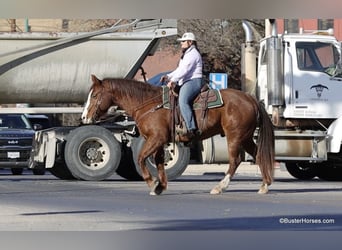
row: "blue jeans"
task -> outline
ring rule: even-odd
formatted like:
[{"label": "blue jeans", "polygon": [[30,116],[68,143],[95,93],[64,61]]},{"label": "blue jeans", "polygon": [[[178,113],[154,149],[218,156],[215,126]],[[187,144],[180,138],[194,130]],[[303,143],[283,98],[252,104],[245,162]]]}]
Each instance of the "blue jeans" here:
[{"label": "blue jeans", "polygon": [[192,107],[193,101],[200,92],[202,85],[202,78],[195,78],[197,79],[192,79],[184,83],[180,89],[179,94],[179,101],[180,111],[185,121],[186,126],[188,130],[192,130],[197,128],[195,119],[193,114]]}]

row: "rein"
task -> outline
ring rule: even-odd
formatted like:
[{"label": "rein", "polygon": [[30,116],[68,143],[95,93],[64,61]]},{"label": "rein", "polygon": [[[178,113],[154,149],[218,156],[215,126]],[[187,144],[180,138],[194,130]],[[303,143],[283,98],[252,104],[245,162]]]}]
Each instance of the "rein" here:
[{"label": "rein", "polygon": [[[140,118],[135,120],[138,125],[139,125],[139,120],[140,120],[148,114],[154,112],[163,107],[163,105],[167,103],[169,101],[166,101],[162,103],[157,105],[154,107],[148,110],[139,117]],[[135,116],[136,112],[138,111],[152,102],[156,99],[161,97],[163,95],[161,94],[156,96],[155,96],[142,103],[142,104],[134,109],[132,113],[132,116]]]}]

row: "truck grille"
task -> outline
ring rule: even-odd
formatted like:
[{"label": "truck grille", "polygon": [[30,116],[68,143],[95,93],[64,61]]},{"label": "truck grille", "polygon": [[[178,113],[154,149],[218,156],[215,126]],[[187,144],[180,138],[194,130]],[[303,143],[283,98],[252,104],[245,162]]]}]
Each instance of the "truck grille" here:
[{"label": "truck grille", "polygon": [[0,147],[9,146],[14,146],[12,147],[18,146],[16,147],[28,146],[32,146],[32,138],[20,138],[12,137],[8,137],[6,138],[0,138]]}]

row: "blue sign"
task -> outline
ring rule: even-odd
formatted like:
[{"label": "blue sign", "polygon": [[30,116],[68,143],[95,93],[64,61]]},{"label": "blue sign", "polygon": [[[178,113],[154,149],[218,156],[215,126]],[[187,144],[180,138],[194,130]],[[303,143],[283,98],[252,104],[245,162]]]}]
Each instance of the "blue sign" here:
[{"label": "blue sign", "polygon": [[211,73],[209,74],[210,86],[214,89],[223,89],[228,88],[228,74],[224,73]]}]

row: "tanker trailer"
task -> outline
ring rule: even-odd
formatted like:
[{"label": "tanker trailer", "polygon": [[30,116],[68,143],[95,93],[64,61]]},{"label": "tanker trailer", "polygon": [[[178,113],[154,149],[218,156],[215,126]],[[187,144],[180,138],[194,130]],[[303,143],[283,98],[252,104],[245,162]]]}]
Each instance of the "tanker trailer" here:
[{"label": "tanker trailer", "polygon": [[[147,56],[153,55],[161,39],[167,37],[177,35],[177,29],[176,20],[136,20],[128,24],[116,25],[107,29],[86,33],[0,33],[0,104],[24,103],[35,104],[36,107],[10,108],[0,108],[0,113],[81,113],[83,103],[87,96],[91,83],[90,75],[94,74],[101,78],[113,77],[122,78],[133,78],[141,66]],[[139,134],[133,121],[125,115],[124,111],[113,108],[112,121],[105,124],[81,127],[69,126],[57,127],[35,132],[29,167],[34,168],[44,167],[57,177],[63,179],[102,180],[112,175],[115,171],[127,179],[140,179],[132,158],[131,145],[136,143]],[[180,168],[183,172],[190,159],[190,150],[178,143],[176,147],[164,146],[168,156],[166,164],[166,169]],[[61,103],[73,103],[77,107],[41,107],[36,105],[41,103],[54,105]],[[124,32],[117,31],[129,27],[132,31]],[[169,175],[172,180],[182,173],[177,171],[176,176]]]}]

